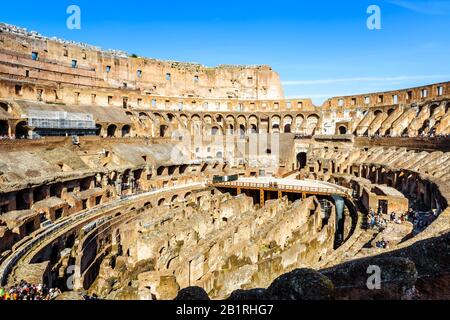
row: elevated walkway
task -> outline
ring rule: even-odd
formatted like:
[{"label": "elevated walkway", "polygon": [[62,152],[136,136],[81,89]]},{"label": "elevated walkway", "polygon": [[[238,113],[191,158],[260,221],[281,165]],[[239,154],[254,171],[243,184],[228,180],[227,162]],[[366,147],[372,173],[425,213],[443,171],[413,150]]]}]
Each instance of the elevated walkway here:
[{"label": "elevated walkway", "polygon": [[209,182],[207,186],[223,189],[235,189],[237,194],[239,194],[244,190],[255,190],[260,192],[260,204],[264,206],[265,198],[265,192],[275,192],[278,194],[278,198],[281,199],[284,193],[294,193],[301,194],[303,200],[309,195],[336,196],[341,196],[347,198],[352,198],[352,190],[340,186],[325,182],[313,180],[297,180],[290,177],[288,178],[279,179],[270,177],[259,177],[257,178],[241,178],[235,181],[221,182]]}]

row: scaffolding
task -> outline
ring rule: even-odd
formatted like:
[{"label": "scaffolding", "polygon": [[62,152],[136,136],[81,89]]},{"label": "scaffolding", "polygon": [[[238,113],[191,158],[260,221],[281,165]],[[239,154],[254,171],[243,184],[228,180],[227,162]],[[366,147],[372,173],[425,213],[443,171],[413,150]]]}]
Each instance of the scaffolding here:
[{"label": "scaffolding", "polygon": [[27,114],[28,118],[28,126],[30,127],[46,129],[76,129],[87,130],[96,129],[95,121],[92,114],[86,113],[75,113],[63,111],[52,111],[32,110],[28,110]]}]

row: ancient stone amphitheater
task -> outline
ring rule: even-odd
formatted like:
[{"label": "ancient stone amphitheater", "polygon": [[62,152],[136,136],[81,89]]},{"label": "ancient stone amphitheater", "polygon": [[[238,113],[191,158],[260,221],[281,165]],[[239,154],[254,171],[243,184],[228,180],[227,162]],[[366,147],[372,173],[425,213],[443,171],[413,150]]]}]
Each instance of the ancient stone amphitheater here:
[{"label": "ancient stone amphitheater", "polygon": [[220,66],[211,68],[196,64],[155,60],[44,36],[2,23],[0,31],[0,284],[8,287],[23,281],[61,288],[63,299],[76,298],[79,291],[106,299],[172,299],[177,298],[250,299],[440,299],[450,298],[450,208],[450,82],[393,91],[330,98],[318,107],[309,99],[286,99],[277,73],[268,66]]}]

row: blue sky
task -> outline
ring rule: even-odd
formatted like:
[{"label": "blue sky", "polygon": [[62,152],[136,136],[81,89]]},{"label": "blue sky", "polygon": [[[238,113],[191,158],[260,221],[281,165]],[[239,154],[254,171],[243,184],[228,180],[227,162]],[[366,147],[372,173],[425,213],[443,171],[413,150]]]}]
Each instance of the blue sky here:
[{"label": "blue sky", "polygon": [[[287,97],[311,97],[318,104],[326,97],[400,88],[450,80],[450,1],[432,0],[402,0],[290,1],[286,0],[268,1],[241,0],[217,1],[154,1],[150,0],[118,1],[83,0],[35,1],[22,0],[18,1],[3,1],[0,13],[0,21],[25,27],[48,36],[55,36],[100,46],[105,49],[112,48],[154,58],[194,62],[210,66],[221,64],[269,64],[280,74]],[[66,9],[71,3],[81,7],[81,30],[70,30],[66,28]],[[377,4],[381,9],[382,30],[369,30],[366,26],[368,5]]]}]

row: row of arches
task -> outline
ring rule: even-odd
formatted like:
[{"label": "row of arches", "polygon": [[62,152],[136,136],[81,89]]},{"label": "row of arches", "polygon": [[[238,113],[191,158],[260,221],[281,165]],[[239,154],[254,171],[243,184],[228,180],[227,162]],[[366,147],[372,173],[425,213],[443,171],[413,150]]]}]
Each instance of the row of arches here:
[{"label": "row of arches", "polygon": [[137,118],[140,124],[147,127],[152,126],[157,128],[156,134],[162,137],[167,137],[170,130],[182,129],[186,129],[193,134],[209,134],[213,136],[220,135],[229,135],[238,134],[243,135],[257,133],[307,133],[312,134],[321,123],[321,119],[320,115],[316,113],[306,114],[256,114],[246,115],[242,114],[238,115],[226,114],[206,114],[196,113],[190,114],[182,113],[178,114],[157,112],[153,113],[140,112]]}]

